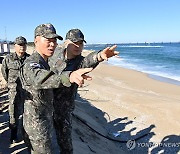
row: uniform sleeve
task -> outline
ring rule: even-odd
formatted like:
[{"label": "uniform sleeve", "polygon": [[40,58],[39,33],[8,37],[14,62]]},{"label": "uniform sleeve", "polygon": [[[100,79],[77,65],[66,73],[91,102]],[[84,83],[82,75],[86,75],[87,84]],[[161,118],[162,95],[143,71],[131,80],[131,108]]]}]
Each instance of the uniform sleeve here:
[{"label": "uniform sleeve", "polygon": [[[62,64],[62,62],[64,58],[64,54],[63,56],[64,50],[63,48],[59,48],[55,50],[54,54],[50,57],[48,59],[48,63],[51,68],[55,66],[56,68],[57,63],[59,65],[60,60]],[[57,67],[59,67],[58,65]]]},{"label": "uniform sleeve", "polygon": [[2,62],[1,70],[3,78],[7,81],[8,81],[8,72],[9,74],[8,63],[7,65],[8,61],[8,59],[9,58],[5,57]]},{"label": "uniform sleeve", "polygon": [[33,63],[26,63],[22,68],[23,72],[22,73],[24,80],[31,85],[36,89],[44,89],[57,88],[62,84],[67,87],[71,86],[71,84],[69,80],[69,76],[70,72],[69,71],[65,72],[53,73],[55,72],[44,69],[40,68],[40,66],[34,66],[30,65]]},{"label": "uniform sleeve", "polygon": [[82,68],[91,68],[89,67],[95,68],[99,63],[97,56],[98,53],[94,52],[91,53],[85,57],[84,58],[81,63],[80,66]]}]

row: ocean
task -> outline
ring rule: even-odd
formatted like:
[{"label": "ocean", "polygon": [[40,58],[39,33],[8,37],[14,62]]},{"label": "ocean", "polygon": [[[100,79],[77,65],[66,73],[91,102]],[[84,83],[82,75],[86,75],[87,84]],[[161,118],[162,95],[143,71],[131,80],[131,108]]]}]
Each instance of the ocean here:
[{"label": "ocean", "polygon": [[[136,44],[117,44],[117,46],[116,51],[120,51],[119,57],[114,57],[109,59],[108,62],[109,64],[122,67],[125,68],[131,69],[142,72],[147,73],[150,77],[164,82],[168,82],[173,84],[180,85],[180,43],[138,43]],[[112,46],[109,44],[89,44],[85,45],[85,50],[91,50],[98,51],[103,49],[108,46]]]}]

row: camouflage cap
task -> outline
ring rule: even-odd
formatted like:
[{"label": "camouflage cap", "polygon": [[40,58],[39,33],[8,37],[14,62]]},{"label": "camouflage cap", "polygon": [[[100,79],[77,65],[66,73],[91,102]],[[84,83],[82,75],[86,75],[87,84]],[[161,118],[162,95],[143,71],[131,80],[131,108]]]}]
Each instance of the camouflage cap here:
[{"label": "camouflage cap", "polygon": [[66,35],[66,39],[68,39],[72,41],[73,42],[84,41],[86,44],[86,41],[84,40],[84,36],[82,32],[78,29],[71,29],[71,31],[70,29]]},{"label": "camouflage cap", "polygon": [[14,42],[14,44],[19,44],[17,45],[23,44],[27,44],[27,42],[25,38],[21,36],[20,36],[16,38]]},{"label": "camouflage cap", "polygon": [[36,27],[35,31],[34,34],[35,32],[35,37],[38,36],[42,36],[46,38],[58,38],[59,40],[63,40],[63,38],[59,35],[56,34],[56,30],[52,24],[48,23],[46,24],[42,24]]}]

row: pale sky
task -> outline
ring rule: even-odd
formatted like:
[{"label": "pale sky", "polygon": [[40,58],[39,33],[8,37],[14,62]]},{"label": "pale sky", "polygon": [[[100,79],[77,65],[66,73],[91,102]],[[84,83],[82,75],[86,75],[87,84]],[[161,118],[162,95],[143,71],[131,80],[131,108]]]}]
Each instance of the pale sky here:
[{"label": "pale sky", "polygon": [[51,23],[55,26],[57,33],[64,38],[68,30],[72,28],[77,28],[81,29],[85,36],[86,43],[119,43],[142,42],[180,42],[180,0],[105,0],[33,0],[1,0],[0,5],[0,39],[8,38],[6,39],[13,41],[16,37],[21,35],[27,38],[28,41],[33,41],[34,37],[34,30],[37,25],[44,23]]}]

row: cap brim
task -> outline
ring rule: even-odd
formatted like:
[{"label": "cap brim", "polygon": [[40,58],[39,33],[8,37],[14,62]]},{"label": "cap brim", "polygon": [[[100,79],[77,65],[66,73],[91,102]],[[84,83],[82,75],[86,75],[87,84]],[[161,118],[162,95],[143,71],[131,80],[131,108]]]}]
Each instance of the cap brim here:
[{"label": "cap brim", "polygon": [[80,38],[78,39],[69,39],[73,42],[75,42],[82,41],[86,43],[86,41],[84,39]]},{"label": "cap brim", "polygon": [[20,43],[14,42],[14,44],[21,45],[22,44],[26,45],[28,43],[26,42],[18,42]]},{"label": "cap brim", "polygon": [[63,37],[62,37],[58,35],[57,34],[57,38],[60,40],[63,40]]},{"label": "cap brim", "polygon": [[59,40],[63,40],[63,38],[59,35],[55,34],[51,34],[47,35],[47,34],[43,37],[48,38],[58,38]]},{"label": "cap brim", "polygon": [[16,45],[26,45],[28,43],[19,43]]}]

